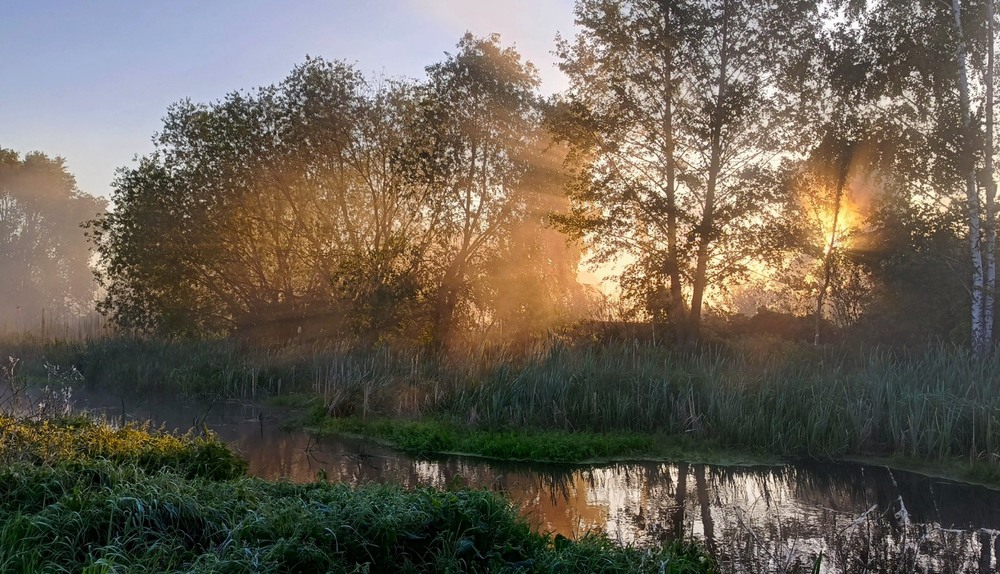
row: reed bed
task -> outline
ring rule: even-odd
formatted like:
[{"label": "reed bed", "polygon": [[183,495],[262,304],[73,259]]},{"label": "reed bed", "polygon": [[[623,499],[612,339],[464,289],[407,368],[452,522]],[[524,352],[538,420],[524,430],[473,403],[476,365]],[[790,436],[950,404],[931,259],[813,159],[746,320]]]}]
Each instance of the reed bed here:
[{"label": "reed bed", "polygon": [[815,347],[772,340],[750,339],[685,353],[643,342],[542,341],[526,347],[470,347],[435,356],[413,349],[359,349],[346,346],[292,346],[257,350],[232,341],[170,342],[123,339],[6,349],[7,353],[76,367],[86,384],[115,389],[172,389],[188,393],[260,398],[278,394],[301,393],[323,397],[323,414],[340,417],[415,419],[430,418],[489,431],[524,429],[598,433],[619,432],[682,435],[722,445],[787,456],[837,457],[854,456],[899,456],[922,460],[963,459],[985,470],[984,480],[1000,480],[1000,353],[979,361],[958,347],[934,346],[916,350]]}]

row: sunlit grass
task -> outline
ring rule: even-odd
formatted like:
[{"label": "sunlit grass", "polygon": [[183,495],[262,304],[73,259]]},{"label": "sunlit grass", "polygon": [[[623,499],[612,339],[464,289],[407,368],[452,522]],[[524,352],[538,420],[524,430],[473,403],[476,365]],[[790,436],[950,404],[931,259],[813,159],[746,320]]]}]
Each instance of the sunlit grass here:
[{"label": "sunlit grass", "polygon": [[163,432],[150,432],[148,426],[137,423],[116,426],[82,417],[36,420],[0,416],[0,465],[9,466],[24,463],[39,465],[85,465],[98,461],[129,465],[148,470],[168,469],[187,477],[203,477],[222,480],[243,476],[247,464],[212,436],[199,437],[191,433],[181,435]]}]

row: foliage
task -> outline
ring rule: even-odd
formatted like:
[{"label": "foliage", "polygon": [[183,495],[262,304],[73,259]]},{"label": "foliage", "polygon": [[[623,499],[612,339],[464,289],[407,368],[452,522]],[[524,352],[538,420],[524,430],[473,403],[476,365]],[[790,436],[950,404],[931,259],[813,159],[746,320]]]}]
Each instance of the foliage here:
[{"label": "foliage", "polygon": [[956,344],[968,342],[969,324],[968,313],[970,298],[966,289],[967,279],[971,274],[966,253],[967,246],[959,231],[963,215],[956,209],[942,210],[915,199],[898,187],[890,187],[872,203],[864,231],[855,236],[850,250],[851,262],[872,279],[875,288],[859,321],[850,334],[867,343],[887,345],[918,344],[931,338]]},{"label": "foliage", "polygon": [[[125,329],[173,335],[235,335],[272,340],[332,338],[371,341],[393,338],[443,338],[475,308],[487,316],[495,316],[499,298],[510,294],[480,289],[473,302],[471,281],[494,279],[485,272],[490,249],[499,252],[515,226],[524,240],[543,232],[545,199],[555,186],[536,174],[538,141],[534,70],[511,48],[502,47],[497,37],[478,39],[467,35],[444,62],[429,67],[425,83],[366,80],[349,65],[312,58],[294,69],[282,83],[248,92],[236,92],[211,105],[182,101],[170,107],[152,153],[117,174],[114,196],[116,209],[93,223],[94,240],[102,264],[100,276],[107,293],[99,307]],[[576,260],[570,255],[555,259],[571,270]],[[559,290],[570,286],[561,270]],[[547,243],[569,253],[562,242]],[[531,293],[520,295],[528,305]]]},{"label": "foliage", "polygon": [[537,72],[531,64],[523,62],[515,49],[502,47],[496,35],[482,40],[466,34],[458,44],[458,52],[427,68],[428,80],[423,90],[420,142],[411,161],[414,174],[425,179],[438,192],[436,198],[441,204],[441,239],[436,257],[438,269],[434,310],[434,338],[441,344],[450,343],[458,314],[469,299],[470,279],[497,244],[521,218],[527,206],[528,190],[522,185],[532,165],[539,135],[535,90],[538,85]]},{"label": "foliage", "polygon": [[707,289],[720,289],[745,272],[758,236],[773,218],[769,162],[795,140],[794,121],[802,82],[792,81],[816,48],[811,39],[819,22],[812,2],[667,2],[604,0],[580,0],[575,7],[580,31],[574,41],[562,40],[557,49],[572,86],[568,94],[555,104],[551,124],[556,133],[573,147],[569,162],[575,176],[569,190],[575,204],[571,216],[560,218],[563,228],[593,245],[597,261],[604,262],[627,256],[632,259],[622,278],[625,294],[641,303],[642,317],[673,322],[681,339],[697,339]]},{"label": "foliage", "polygon": [[81,192],[62,158],[51,158],[40,152],[29,153],[22,158],[14,151],[0,148],[0,290],[5,302],[0,314],[0,322],[18,329],[31,329],[48,314],[48,318],[78,316],[90,311],[96,288],[90,267],[90,256],[80,224],[104,211],[105,202]]}]

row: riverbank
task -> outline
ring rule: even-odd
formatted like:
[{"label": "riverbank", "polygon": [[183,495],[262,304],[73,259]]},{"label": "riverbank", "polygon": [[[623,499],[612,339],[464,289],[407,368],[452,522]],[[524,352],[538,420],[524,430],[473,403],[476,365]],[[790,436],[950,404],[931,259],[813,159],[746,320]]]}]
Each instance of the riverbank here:
[{"label": "riverbank", "polygon": [[[447,422],[381,419],[335,418],[312,416],[288,423],[291,428],[301,428],[322,436],[350,436],[368,439],[415,456],[452,455],[483,458],[496,461],[583,465],[623,462],[678,462],[727,466],[778,466],[802,460],[724,447],[716,443],[679,436],[625,433],[579,433],[560,431],[520,430],[492,431],[465,427]],[[958,482],[1000,490],[1000,470],[997,466],[955,457],[942,460],[927,460],[902,456],[888,457],[847,456],[837,459],[824,459],[830,462],[842,462],[885,467]]]},{"label": "riverbank", "polygon": [[[466,450],[479,454],[514,450],[518,457],[566,461],[653,456],[686,458],[685,451],[701,449],[788,458],[897,460],[976,483],[1000,481],[1000,354],[979,361],[960,348],[936,345],[917,349],[862,349],[805,345],[765,339],[737,340],[691,352],[680,352],[641,341],[540,341],[520,347],[467,348],[432,356],[413,349],[288,346],[260,349],[229,341],[167,341],[120,338],[81,343],[42,344],[26,340],[9,344],[2,350],[24,360],[23,376],[38,385],[72,384],[136,392],[165,391],[256,400],[286,396],[304,399],[331,421],[356,420],[420,421],[450,425],[450,434],[473,434],[471,445],[425,446],[429,450]],[[478,431],[500,436],[525,429],[554,434],[523,440],[536,444],[558,437],[545,452],[535,453],[536,447],[480,437]],[[412,438],[391,430],[361,432],[408,448],[407,443],[441,439],[442,433],[411,428]],[[321,428],[353,423],[313,421],[309,425]],[[651,447],[642,437],[660,437]]]},{"label": "riverbank", "polygon": [[575,541],[534,532],[509,502],[488,491],[415,489],[378,485],[356,487],[332,483],[294,484],[243,477],[238,457],[211,437],[155,433],[134,424],[119,428],[83,419],[38,422],[6,418],[0,421],[0,455],[5,463],[0,471],[0,570],[25,572],[48,571],[103,573],[136,571],[233,572],[669,572],[679,574],[714,572],[713,561],[694,545],[672,544],[650,550],[619,546],[602,535],[587,535]]},{"label": "riverbank", "polygon": [[678,436],[617,432],[606,433],[530,430],[483,430],[437,420],[362,419],[357,417],[335,418],[314,415],[289,424],[293,427],[303,428],[320,435],[346,435],[367,438],[408,453],[420,456],[443,454],[478,457],[509,462],[565,463],[579,465],[626,461],[662,461],[699,463],[735,466],[781,464],[781,458],[724,448],[714,443]]}]

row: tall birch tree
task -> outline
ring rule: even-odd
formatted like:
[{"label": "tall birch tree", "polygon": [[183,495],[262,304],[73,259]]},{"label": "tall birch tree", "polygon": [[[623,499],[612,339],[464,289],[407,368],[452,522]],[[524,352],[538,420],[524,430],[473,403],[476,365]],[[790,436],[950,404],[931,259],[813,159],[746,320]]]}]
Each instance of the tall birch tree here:
[{"label": "tall birch tree", "polygon": [[855,35],[852,56],[856,65],[869,70],[854,87],[865,96],[858,104],[883,118],[884,123],[894,125],[893,133],[911,161],[896,165],[892,176],[922,190],[927,201],[938,203],[944,210],[961,203],[966,217],[964,233],[969,251],[970,344],[975,355],[983,356],[990,350],[994,337],[996,286],[996,210],[993,157],[993,48],[994,0],[919,0],[913,1],[889,0],[850,10],[853,19],[843,27],[845,36]]}]

